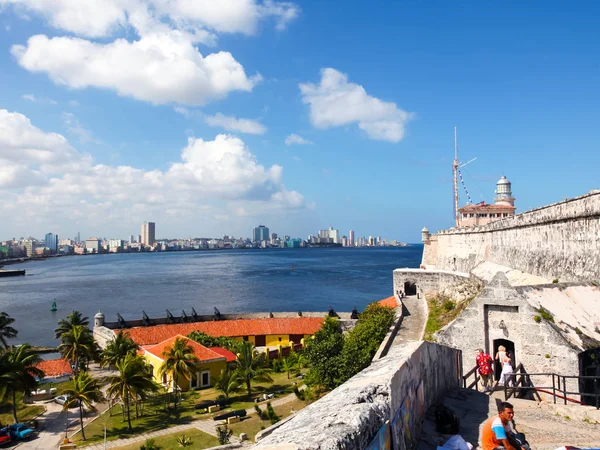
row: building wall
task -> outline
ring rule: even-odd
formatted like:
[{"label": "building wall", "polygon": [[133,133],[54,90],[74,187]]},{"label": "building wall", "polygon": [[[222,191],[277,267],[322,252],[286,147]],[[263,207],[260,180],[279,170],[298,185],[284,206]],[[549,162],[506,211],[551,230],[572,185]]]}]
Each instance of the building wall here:
[{"label": "building wall", "polygon": [[[392,347],[387,356],[378,360],[327,395],[298,412],[294,416],[255,445],[254,449],[279,448],[321,449],[342,448],[346,450],[364,450],[387,420],[392,422],[401,406],[408,405],[410,417],[410,436],[406,435],[400,418],[400,427],[394,427],[394,448],[404,450],[416,442],[426,410],[442,398],[447,391],[460,385],[461,376],[460,365],[460,351],[447,347],[428,342],[415,342],[400,346]],[[419,391],[423,402],[419,404]]]},{"label": "building wall", "polygon": [[[216,361],[205,363],[197,363],[196,366],[198,372],[206,371],[210,371],[210,382],[213,386],[213,377],[217,377],[226,364],[225,360],[220,361]],[[153,366],[153,372],[154,378],[157,383],[162,385],[163,377],[160,372],[160,368],[163,362],[163,360],[148,352],[146,352],[144,356],[147,362]],[[184,391],[189,390],[190,380],[184,377],[179,377],[176,384]],[[170,392],[172,389],[172,378],[171,374],[168,374],[167,379],[167,387]]]},{"label": "building wall", "polygon": [[440,291],[446,286],[469,280],[469,275],[465,273],[461,273],[444,270],[401,269],[396,269],[393,273],[394,294],[398,291],[404,291],[405,287],[405,282],[415,283],[419,292],[422,293],[433,291]]},{"label": "building wall", "polygon": [[600,265],[596,263],[600,258],[600,189],[576,198],[553,204],[481,226],[468,229],[452,229],[440,232],[425,243],[422,264],[429,268],[433,268],[469,272],[478,264],[486,260],[510,267],[551,280],[557,278],[563,281],[582,281],[600,278]]},{"label": "building wall", "polygon": [[[475,366],[476,349],[482,348],[493,357],[493,342],[497,339],[505,339],[514,342],[516,365],[522,364],[528,373],[555,373],[563,375],[579,375],[578,356],[580,350],[571,345],[554,325],[543,320],[537,324],[533,317],[539,314],[516,289],[511,286],[503,273],[498,273],[494,278],[461,314],[458,318],[437,333],[437,341],[441,344],[460,349],[463,353],[463,370],[465,374]],[[551,386],[551,378],[535,377],[532,382],[537,385]],[[577,383],[572,384],[573,391],[578,391]]]}]

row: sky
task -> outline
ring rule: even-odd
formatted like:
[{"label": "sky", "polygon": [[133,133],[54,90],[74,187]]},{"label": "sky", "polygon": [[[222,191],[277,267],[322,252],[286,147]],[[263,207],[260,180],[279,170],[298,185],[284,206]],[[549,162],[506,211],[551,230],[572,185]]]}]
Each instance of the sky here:
[{"label": "sky", "polygon": [[[464,184],[473,202],[492,202],[496,182],[503,174],[511,180],[518,213],[598,189],[600,93],[600,2],[514,2],[383,1],[167,0],[0,0],[0,194],[3,200],[0,240],[53,233],[63,236],[122,238],[139,234],[142,221],[155,221],[157,238],[209,236],[251,236],[253,226],[265,223],[273,233],[303,238],[331,225],[342,233],[418,242],[423,225],[435,232],[453,225],[452,162],[454,151],[454,126],[458,127],[459,160],[478,158],[463,169]],[[469,199],[461,185],[460,206]]]}]

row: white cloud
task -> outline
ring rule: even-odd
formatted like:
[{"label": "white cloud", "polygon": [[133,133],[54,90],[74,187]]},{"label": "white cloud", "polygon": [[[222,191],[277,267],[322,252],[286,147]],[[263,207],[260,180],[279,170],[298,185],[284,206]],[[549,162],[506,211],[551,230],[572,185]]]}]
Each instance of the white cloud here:
[{"label": "white cloud", "polygon": [[208,29],[221,33],[234,33],[255,34],[259,21],[272,17],[275,21],[277,30],[285,29],[288,23],[297,18],[301,10],[294,3],[265,0],[261,2],[253,0],[86,0],[0,0],[0,5],[13,5],[19,11],[29,11],[44,16],[54,28],[66,31],[89,38],[97,38],[110,36],[131,26],[141,35],[161,31],[166,27],[191,33],[203,41],[212,39]]},{"label": "white cloud", "polygon": [[314,143],[313,142],[302,137],[297,134],[293,133],[292,133],[285,138],[285,145],[289,146],[292,145],[311,145]]},{"label": "white cloud", "polygon": [[64,37],[49,38],[43,34],[30,37],[26,46],[16,45],[10,49],[20,65],[29,71],[47,73],[54,82],[77,89],[93,87],[115,90],[119,95],[127,96],[157,104],[173,103],[202,105],[211,100],[225,97],[231,90],[251,91],[261,76],[247,77],[243,67],[227,52],[212,53],[204,57],[181,32],[171,32],[144,36],[135,43],[120,39],[108,44],[99,44],[78,38]]},{"label": "white cloud", "polygon": [[92,132],[81,125],[79,121],[76,116],[72,113],[66,112],[62,112],[61,117],[65,126],[70,134],[76,136],[81,143],[86,143],[93,142],[100,143],[93,136]]},{"label": "white cloud", "polygon": [[248,134],[261,135],[267,132],[267,128],[259,122],[253,120],[241,118],[237,118],[233,116],[226,116],[220,113],[217,113],[212,116],[205,116],[204,120],[210,127],[221,127],[229,131],[235,131]]},{"label": "white cloud", "polygon": [[43,97],[37,97],[33,94],[25,94],[21,97],[25,100],[29,101],[33,103],[48,104],[56,105],[58,103],[54,100],[49,98]]},{"label": "white cloud", "polygon": [[316,127],[325,129],[355,123],[373,139],[394,142],[399,142],[404,136],[405,123],[412,118],[413,114],[398,108],[395,103],[383,101],[368,94],[362,86],[349,82],[347,75],[331,68],[321,69],[321,80],[319,84],[301,83],[300,88],[303,102],[310,105],[310,120]]},{"label": "white cloud", "polygon": [[201,219],[204,213],[235,216],[241,208],[247,208],[255,213],[263,211],[276,214],[282,211],[298,210],[306,207],[304,197],[297,192],[287,190],[283,182],[283,168],[277,164],[267,168],[260,164],[242,140],[233,136],[221,134],[210,140],[190,138],[181,153],[181,159],[164,170],[146,170],[134,167],[94,164],[90,157],[78,153],[61,134],[44,132],[36,127],[22,114],[0,110],[0,191],[4,194],[6,208],[12,212],[24,211],[18,218],[24,222],[41,223],[56,212],[58,208],[67,208],[72,219],[82,221],[90,226],[111,223],[118,227],[125,223],[137,223],[149,214],[160,215],[164,220]]}]

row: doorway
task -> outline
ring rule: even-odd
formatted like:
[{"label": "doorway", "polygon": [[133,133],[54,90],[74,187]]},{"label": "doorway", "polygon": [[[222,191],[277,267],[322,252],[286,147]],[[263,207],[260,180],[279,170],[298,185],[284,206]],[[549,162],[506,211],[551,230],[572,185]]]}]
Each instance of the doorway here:
[{"label": "doorway", "polygon": [[[579,354],[579,375],[581,376],[600,377],[600,348],[591,348]],[[596,406],[600,404],[600,398],[596,397],[592,394],[600,395],[600,378],[594,379],[590,378],[588,379],[580,379],[579,384],[579,391],[580,389],[582,403],[591,406]],[[593,395],[583,395],[585,394],[591,394]]]},{"label": "doorway", "polygon": [[515,369],[517,364],[516,359],[515,349],[514,342],[506,339],[495,339],[493,342],[493,352],[491,355],[494,360],[494,377],[495,381],[500,380],[500,376],[502,371],[502,366],[500,362],[495,360],[496,355],[500,346],[504,346],[507,352],[510,352],[512,363],[513,369]]},{"label": "doorway", "polygon": [[406,281],[404,284],[404,292],[406,296],[412,296],[417,295],[417,288],[416,284],[412,282]]}]

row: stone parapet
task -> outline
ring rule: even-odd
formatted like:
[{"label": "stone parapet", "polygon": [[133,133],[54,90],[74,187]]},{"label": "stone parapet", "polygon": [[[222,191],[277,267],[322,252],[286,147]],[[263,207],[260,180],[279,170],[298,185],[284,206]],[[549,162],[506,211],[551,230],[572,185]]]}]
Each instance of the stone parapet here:
[{"label": "stone parapet", "polygon": [[392,347],[387,356],[378,360],[324,397],[295,414],[290,420],[259,441],[255,449],[277,448],[282,449],[329,449],[364,450],[389,420],[394,448],[405,450],[416,443],[424,416],[428,408],[440,399],[449,390],[460,386],[462,373],[461,351],[429,342],[414,342],[402,346]]},{"label": "stone parapet", "polygon": [[422,295],[426,292],[434,291],[438,292],[447,286],[466,281],[470,279],[469,273],[455,272],[447,270],[432,270],[403,268],[403,269],[394,269],[393,276],[394,292],[399,291],[405,291],[405,283],[415,284],[418,294]]}]

